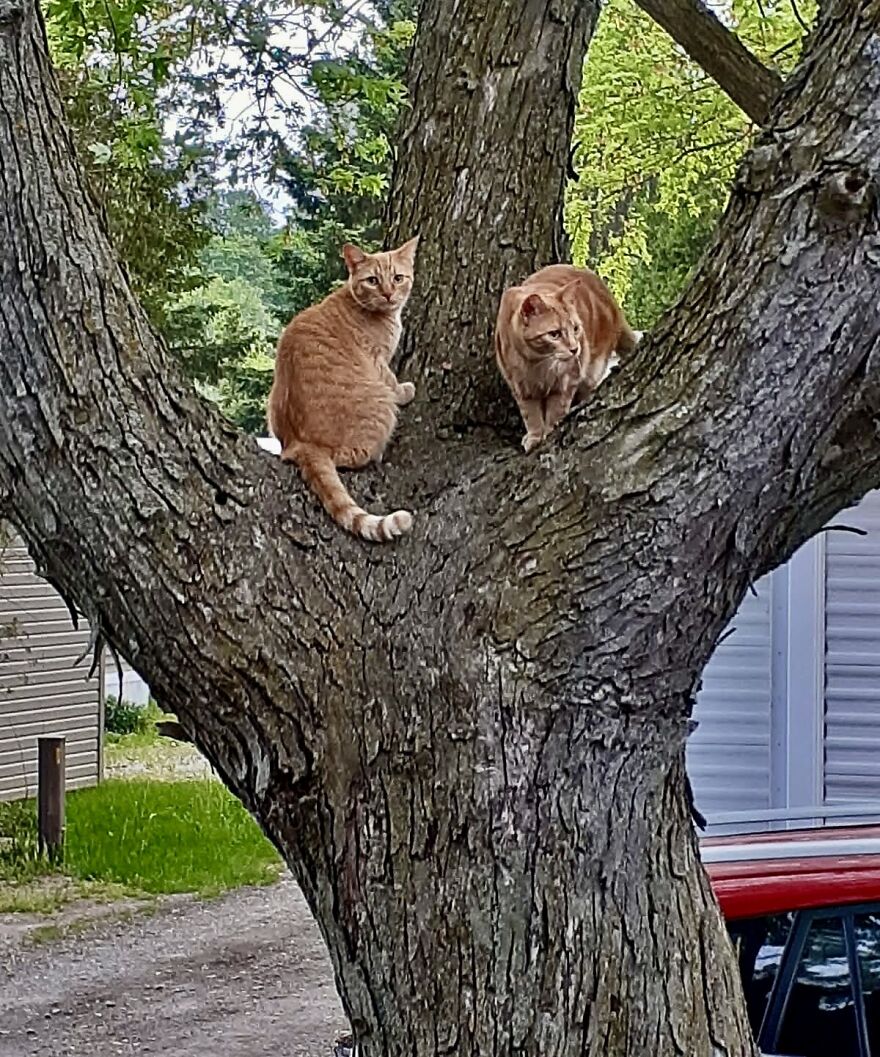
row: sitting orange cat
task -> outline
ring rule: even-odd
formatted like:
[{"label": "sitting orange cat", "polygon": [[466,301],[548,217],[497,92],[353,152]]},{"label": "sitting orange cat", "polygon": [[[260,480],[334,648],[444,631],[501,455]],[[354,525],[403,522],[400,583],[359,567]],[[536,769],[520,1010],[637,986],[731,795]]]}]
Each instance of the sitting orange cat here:
[{"label": "sitting orange cat", "polygon": [[631,352],[642,335],[631,329],[606,285],[593,272],[568,265],[553,265],[537,271],[521,285],[507,289],[502,297],[496,322],[495,351],[498,365],[517,402],[527,431],[522,443],[528,453],[556,427],[576,399],[580,400],[598,387],[618,361],[617,352]]},{"label": "sitting orange cat", "polygon": [[401,311],[412,289],[417,236],[395,250],[370,255],[347,243],[342,251],[349,273],[349,282],[329,295],[324,301],[301,312],[290,322],[280,338],[272,387],[268,401],[269,428],[282,447],[281,458],[295,463],[330,515],[345,529],[370,540],[387,541],[410,530],[413,516],[403,509],[386,516],[370,515],[356,504],[341,481],[336,467],[358,468],[380,460],[397,422],[397,408],[412,401],[416,391],[412,382],[399,383],[389,366],[401,336]]}]

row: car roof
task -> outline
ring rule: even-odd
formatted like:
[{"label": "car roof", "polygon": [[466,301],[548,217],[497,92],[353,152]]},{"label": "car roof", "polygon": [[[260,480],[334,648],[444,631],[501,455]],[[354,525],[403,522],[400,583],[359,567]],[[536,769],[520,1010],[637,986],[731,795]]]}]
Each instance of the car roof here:
[{"label": "car roof", "polygon": [[880,825],[870,824],[704,837],[700,844],[701,856],[725,918],[730,920],[781,912],[880,901]]}]

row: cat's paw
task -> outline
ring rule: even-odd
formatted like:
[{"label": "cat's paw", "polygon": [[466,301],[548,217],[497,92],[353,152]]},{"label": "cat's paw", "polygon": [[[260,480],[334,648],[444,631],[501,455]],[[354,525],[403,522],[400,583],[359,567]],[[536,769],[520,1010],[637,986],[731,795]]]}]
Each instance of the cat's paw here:
[{"label": "cat's paw", "polygon": [[410,382],[398,383],[396,394],[397,403],[402,407],[408,404],[414,399],[416,392],[414,384]]},{"label": "cat's paw", "polygon": [[529,432],[522,438],[522,446],[525,453],[531,452],[541,441],[543,439],[541,435]]}]

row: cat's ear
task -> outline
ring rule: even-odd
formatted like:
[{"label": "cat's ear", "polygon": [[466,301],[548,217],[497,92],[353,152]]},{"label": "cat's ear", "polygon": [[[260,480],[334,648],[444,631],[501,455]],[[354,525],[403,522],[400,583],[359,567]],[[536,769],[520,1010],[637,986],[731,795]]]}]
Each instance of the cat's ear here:
[{"label": "cat's ear", "polygon": [[342,249],[342,254],[349,272],[352,273],[356,267],[366,259],[366,255],[362,250],[350,243],[345,243]]},{"label": "cat's ear", "polygon": [[520,310],[521,316],[526,323],[533,318],[547,311],[547,306],[540,294],[534,293],[528,295],[523,301]]},{"label": "cat's ear", "polygon": [[581,277],[576,277],[560,289],[558,295],[559,298],[564,301],[570,301],[575,294],[581,282]]},{"label": "cat's ear", "polygon": [[414,264],[416,252],[420,235],[416,236],[404,243],[393,252],[395,257],[405,261],[411,265]]}]

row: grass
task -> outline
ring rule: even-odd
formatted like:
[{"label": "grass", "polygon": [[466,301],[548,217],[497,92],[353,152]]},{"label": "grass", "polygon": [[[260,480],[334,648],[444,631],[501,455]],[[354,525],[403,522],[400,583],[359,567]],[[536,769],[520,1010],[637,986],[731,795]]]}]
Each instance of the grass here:
[{"label": "grass", "polygon": [[173,720],[177,717],[163,712],[151,701],[146,709],[141,710],[143,721],[135,732],[121,734],[105,731],[104,758],[105,772],[108,777],[144,778],[148,777],[167,780],[202,777],[210,772],[205,761],[191,744],[178,742],[158,734],[155,724],[160,720]]},{"label": "grass", "polygon": [[193,746],[147,733],[117,736],[106,735],[104,754],[105,773],[112,778],[122,777],[163,779],[169,780],[203,776],[208,769]]},{"label": "grass", "polygon": [[13,887],[55,873],[87,887],[80,893],[98,892],[136,895],[190,892],[203,896],[216,895],[233,887],[271,883],[279,876],[280,858],[240,803],[218,781],[199,779],[172,781],[129,779],[113,780],[68,795],[64,866],[55,871],[37,856],[35,807],[33,801],[0,805],[0,909],[15,909],[16,899],[9,895]]},{"label": "grass", "polygon": [[92,903],[110,903],[122,898],[144,898],[143,894],[121,885],[75,880],[58,873],[32,875],[22,880],[0,881],[0,913],[15,912],[37,914],[50,914],[75,901],[87,899]]},{"label": "grass", "polygon": [[128,885],[148,893],[194,892],[211,895],[239,885],[268,883],[277,877],[279,857],[242,805],[218,782],[211,780],[166,781],[113,780],[71,796],[66,860],[68,868],[82,878]]},{"label": "grass", "polygon": [[[88,916],[59,922],[53,922],[30,929],[27,935],[27,942],[31,945],[38,945],[44,943],[49,943],[81,934],[93,927],[96,919]],[[149,918],[156,910],[156,904],[141,903],[135,908],[113,916],[114,924],[127,924],[132,923],[136,920]]]}]

